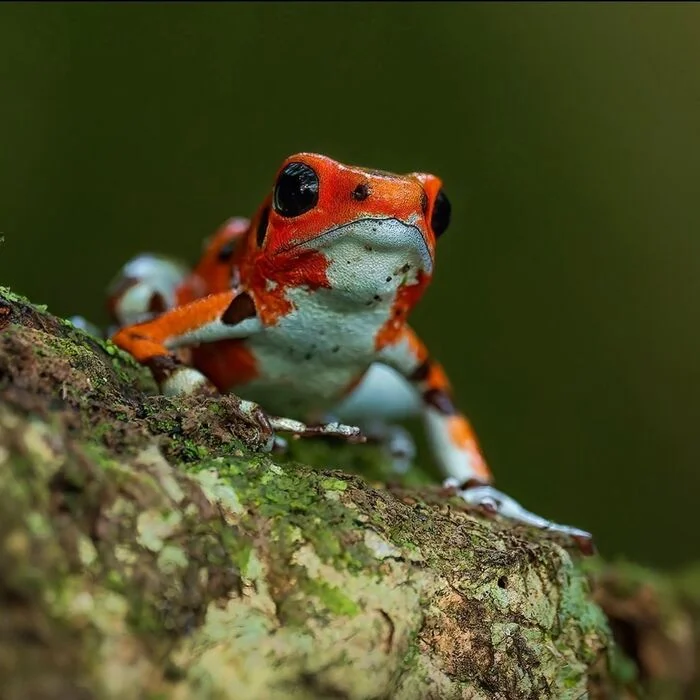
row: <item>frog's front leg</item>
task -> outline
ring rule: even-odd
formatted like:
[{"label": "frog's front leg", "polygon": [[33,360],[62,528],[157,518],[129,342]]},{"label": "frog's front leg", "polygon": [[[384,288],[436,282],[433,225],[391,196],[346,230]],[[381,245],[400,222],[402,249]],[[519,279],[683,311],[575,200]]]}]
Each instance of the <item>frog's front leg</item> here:
[{"label": "frog's front leg", "polygon": [[513,499],[491,486],[492,476],[467,418],[455,407],[449,382],[441,366],[431,358],[426,348],[411,329],[406,327],[395,342],[381,349],[378,359],[399,371],[417,391],[421,398],[423,416],[428,437],[439,465],[446,477],[445,485],[455,489],[464,500],[486,510],[525,524],[559,533],[573,538],[585,553],[592,551],[592,539],[590,533],[564,525],[560,525],[529,512]]},{"label": "frog's front leg", "polygon": [[[172,309],[150,320],[124,327],[117,331],[112,338],[115,345],[130,353],[137,361],[149,367],[162,392],[167,395],[198,393],[204,395],[215,395],[218,391],[205,375],[198,370],[183,363],[173,352],[180,348],[227,339],[241,339],[262,331],[264,327],[258,316],[252,296],[246,291],[231,290],[211,295]],[[290,432],[300,437],[322,435],[338,437],[353,441],[363,441],[359,428],[335,423],[319,426],[310,426],[301,422],[281,417],[267,416],[256,403],[230,396],[229,401],[236,400],[235,412],[258,425],[270,437],[265,442],[264,449],[271,449],[276,445],[274,431]]]},{"label": "frog's front leg", "polygon": [[259,332],[262,326],[255,312],[255,307],[250,295],[230,290],[217,294],[213,294],[184,305],[173,308],[152,319],[123,327],[112,336],[112,341],[119,347],[128,352],[139,362],[149,367],[162,392],[169,395],[188,393],[201,389],[215,391],[211,383],[202,373],[178,359],[174,351],[180,348],[218,340],[240,338]]}]

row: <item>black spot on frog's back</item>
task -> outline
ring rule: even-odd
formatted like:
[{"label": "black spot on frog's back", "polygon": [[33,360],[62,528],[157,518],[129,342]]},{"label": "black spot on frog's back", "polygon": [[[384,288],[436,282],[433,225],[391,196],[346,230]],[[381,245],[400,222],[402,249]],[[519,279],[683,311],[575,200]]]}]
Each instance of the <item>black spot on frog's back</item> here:
[{"label": "black spot on frog's back", "polygon": [[368,184],[361,183],[356,186],[352,192],[352,198],[357,201],[362,201],[366,200],[369,196],[370,192]]},{"label": "black spot on frog's back", "polygon": [[256,317],[256,310],[254,302],[252,298],[247,292],[243,292],[235,297],[222,315],[221,322],[227,325],[235,325],[248,318]]}]

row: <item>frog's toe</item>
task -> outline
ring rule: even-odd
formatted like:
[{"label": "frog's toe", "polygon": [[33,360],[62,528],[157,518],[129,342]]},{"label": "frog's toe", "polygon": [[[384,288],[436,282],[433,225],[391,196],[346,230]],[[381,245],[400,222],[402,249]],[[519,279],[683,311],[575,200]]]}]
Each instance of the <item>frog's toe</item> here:
[{"label": "frog's toe", "polygon": [[221,399],[237,417],[242,419],[250,429],[243,438],[248,445],[263,452],[271,452],[282,446],[283,440],[278,440],[271,420],[258,404],[228,393]]},{"label": "frog's toe", "polygon": [[445,487],[456,488],[459,496],[469,504],[480,507],[484,512],[490,515],[499,515],[513,521],[561,535],[574,541],[582,553],[588,555],[593,554],[595,550],[592,535],[586,531],[566,525],[559,524],[530,512],[508,495],[490,486],[476,482],[463,485],[458,484],[455,479],[447,479],[444,483]]},{"label": "frog's toe", "polygon": [[387,458],[395,474],[406,474],[413,464],[416,456],[416,446],[410,432],[402,426],[377,423],[367,430],[368,441],[379,443]]},{"label": "frog's toe", "polygon": [[281,417],[269,417],[271,427],[274,431],[289,432],[296,438],[307,437],[330,437],[339,438],[352,443],[358,443],[365,442],[366,438],[358,427],[335,422],[326,423],[314,425],[309,425],[293,419]]},{"label": "frog's toe", "polygon": [[287,440],[278,435],[273,435],[273,442],[271,450],[272,453],[280,455],[286,454],[289,448],[289,445]]}]

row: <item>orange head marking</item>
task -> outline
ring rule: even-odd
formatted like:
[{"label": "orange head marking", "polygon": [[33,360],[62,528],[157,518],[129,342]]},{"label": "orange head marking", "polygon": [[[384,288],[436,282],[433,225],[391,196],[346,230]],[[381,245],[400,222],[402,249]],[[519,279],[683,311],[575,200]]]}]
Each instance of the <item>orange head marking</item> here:
[{"label": "orange head marking", "polygon": [[414,228],[420,233],[432,256],[435,238],[429,219],[441,182],[437,177],[420,174],[398,175],[381,171],[343,165],[322,155],[303,153],[287,158],[278,172],[272,195],[272,205],[264,243],[270,252],[283,251],[318,240],[318,247],[325,245],[323,241],[335,228],[346,227],[352,230],[355,222],[392,219]]},{"label": "orange head marking", "polygon": [[442,190],[441,179],[421,172],[401,175],[341,164],[323,155],[302,153],[287,158],[278,171],[272,191],[254,218],[247,240],[245,257],[262,271],[265,277],[293,267],[303,269],[308,260],[315,284],[319,283],[319,253],[327,266],[335,269],[334,289],[352,288],[357,279],[375,272],[390,276],[410,269],[412,276],[422,274],[430,277],[433,266],[436,240],[445,230],[449,221],[449,203]]}]

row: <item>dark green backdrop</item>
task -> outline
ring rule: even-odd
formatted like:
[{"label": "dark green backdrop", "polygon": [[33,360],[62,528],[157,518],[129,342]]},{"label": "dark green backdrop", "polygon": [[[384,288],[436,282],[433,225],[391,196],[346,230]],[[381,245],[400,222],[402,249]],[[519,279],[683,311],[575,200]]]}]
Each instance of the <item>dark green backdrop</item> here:
[{"label": "dark green backdrop", "polygon": [[700,78],[700,6],[651,4],[530,5],[406,4],[68,4],[0,5],[0,281],[64,314],[80,313],[103,322],[102,290],[121,262],[138,250],[154,249],[194,259],[204,236],[229,215],[252,213],[282,157],[299,150],[320,151],[348,162],[397,171],[426,170],[442,175],[453,203],[453,226],[440,244],[436,279],[413,321],[453,376],[460,402],[472,417],[501,486],[543,514],[593,530],[603,552],[671,566],[699,556],[700,472]]}]

